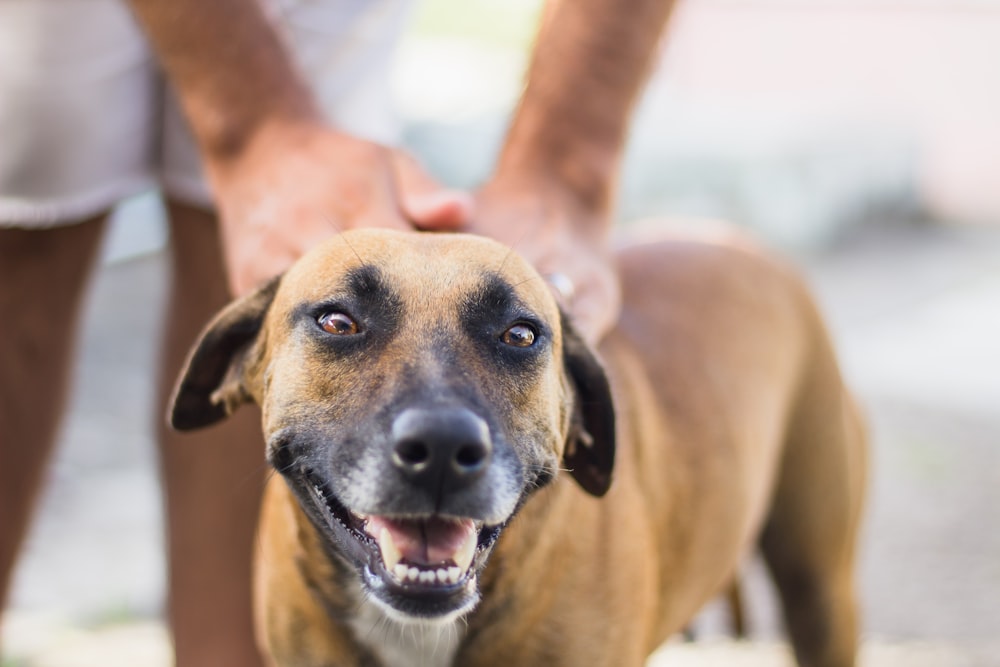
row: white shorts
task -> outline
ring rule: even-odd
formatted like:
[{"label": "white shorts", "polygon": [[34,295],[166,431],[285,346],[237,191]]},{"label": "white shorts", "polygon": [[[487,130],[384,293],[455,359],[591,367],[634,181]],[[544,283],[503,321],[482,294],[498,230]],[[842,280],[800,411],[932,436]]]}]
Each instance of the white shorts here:
[{"label": "white shorts", "polygon": [[[201,170],[196,146],[171,92],[164,85],[148,46],[123,0],[1,0],[0,5],[0,226],[37,227],[75,222],[107,210],[124,197],[159,186],[167,196],[210,208],[211,194]],[[399,132],[390,106],[388,72],[394,47],[408,13],[409,0],[270,0],[270,5],[300,66],[312,83],[316,97],[334,125],[356,135],[387,144],[395,143]]]}]

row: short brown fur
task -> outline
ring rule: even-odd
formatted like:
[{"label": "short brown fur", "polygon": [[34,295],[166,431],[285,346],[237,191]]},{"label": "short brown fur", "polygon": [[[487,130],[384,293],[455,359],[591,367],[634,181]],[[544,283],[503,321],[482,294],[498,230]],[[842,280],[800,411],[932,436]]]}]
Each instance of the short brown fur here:
[{"label": "short brown fur", "polygon": [[[715,243],[667,237],[624,248],[617,257],[625,299],[620,324],[599,347],[612,387],[618,426],[614,484],[603,499],[586,494],[567,473],[531,496],[499,540],[479,583],[483,599],[467,617],[452,665],[483,667],[521,665],[636,667],[665,639],[682,629],[703,604],[728,586],[742,559],[760,544],[779,588],[799,664],[805,667],[847,667],[854,664],[858,622],[853,584],[855,543],[864,493],[867,450],[856,408],[845,391],[825,329],[805,289],[789,270],[742,241]],[[555,327],[554,359],[563,354],[557,307],[545,285],[522,260],[496,244],[476,238],[367,231],[340,236],[299,262],[282,280],[261,329],[231,346],[238,387],[212,399],[225,404],[242,391],[262,406],[266,437],[301,417],[302,407],[334,396],[350,410],[365,409],[367,379],[284,354],[293,343],[287,316],[299,302],[317,299],[349,269],[363,262],[381,266],[415,318],[391,353],[381,356],[377,372],[391,385],[419,347],[421,329],[443,323],[471,277],[486,269],[499,272]],[[279,475],[268,483],[262,516],[257,574],[258,616],[262,641],[277,665],[357,667],[380,664],[369,644],[381,636],[358,637],[348,622],[356,606],[349,573],[328,558],[312,525]],[[561,363],[550,363],[529,396],[515,396],[524,419],[551,425],[564,442],[544,443],[560,456],[571,424],[572,390]]]}]

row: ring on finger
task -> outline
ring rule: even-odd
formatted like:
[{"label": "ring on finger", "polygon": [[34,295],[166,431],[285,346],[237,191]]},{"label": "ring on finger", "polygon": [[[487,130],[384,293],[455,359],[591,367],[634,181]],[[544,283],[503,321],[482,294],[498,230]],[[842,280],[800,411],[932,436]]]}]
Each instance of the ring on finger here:
[{"label": "ring on finger", "polygon": [[568,303],[573,297],[575,293],[575,287],[574,283],[570,277],[564,273],[560,272],[554,272],[546,275],[545,278],[551,287],[562,300]]}]

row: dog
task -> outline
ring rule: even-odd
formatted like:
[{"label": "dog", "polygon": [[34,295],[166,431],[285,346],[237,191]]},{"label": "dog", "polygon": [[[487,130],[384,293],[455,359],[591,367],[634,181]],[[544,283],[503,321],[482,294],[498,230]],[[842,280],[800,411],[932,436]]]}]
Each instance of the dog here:
[{"label": "dog", "polygon": [[255,584],[257,620],[263,649],[279,667],[519,666],[636,667],[731,581],[742,558],[759,547],[776,582],[797,660],[801,666],[853,666],[857,640],[854,556],[865,486],[866,444],[859,412],[845,389],[821,318],[795,272],[744,241],[710,242],[682,237],[625,245],[616,256],[624,298],[620,321],[595,352],[585,344],[538,273],[507,246],[473,235],[357,230],[343,233],[313,250],[275,281],[224,309],[203,332],[180,379],[169,418],[178,430],[207,427],[250,400],[260,405],[268,461],[277,473],[268,481],[262,508]]}]

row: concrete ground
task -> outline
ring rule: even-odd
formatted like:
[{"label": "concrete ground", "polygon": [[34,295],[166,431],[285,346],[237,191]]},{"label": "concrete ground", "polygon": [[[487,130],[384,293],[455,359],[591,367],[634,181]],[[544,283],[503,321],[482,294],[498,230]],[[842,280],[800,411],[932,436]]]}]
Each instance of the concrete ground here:
[{"label": "concrete ground", "polygon": [[[898,223],[861,227],[831,250],[799,259],[831,323],[847,375],[869,412],[874,476],[861,556],[860,584],[864,606],[864,667],[951,667],[1000,665],[1000,489],[1000,229]],[[12,603],[2,626],[5,667],[161,667],[169,664],[168,646],[160,618],[163,591],[161,522],[151,425],[160,415],[153,408],[150,382],[166,275],[162,253],[102,268],[96,277],[81,343],[76,395],[37,521],[17,573]],[[668,646],[649,665],[791,665],[786,646],[782,643],[772,595],[759,563],[751,563],[746,573],[752,643],[733,643],[723,638],[721,610],[711,606],[696,624],[701,641]]]}]

